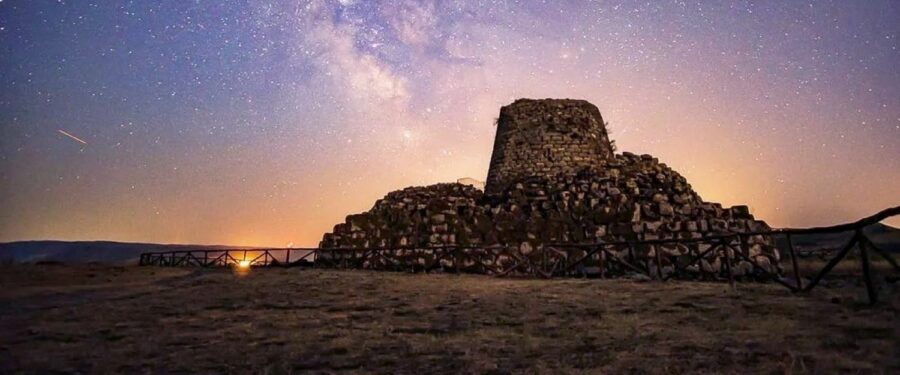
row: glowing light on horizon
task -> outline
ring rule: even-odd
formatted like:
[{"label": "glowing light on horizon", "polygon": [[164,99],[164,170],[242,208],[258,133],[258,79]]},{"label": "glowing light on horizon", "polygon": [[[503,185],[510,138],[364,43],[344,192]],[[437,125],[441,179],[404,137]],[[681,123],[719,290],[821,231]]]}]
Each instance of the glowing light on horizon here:
[{"label": "glowing light on horizon", "polygon": [[900,69],[896,69],[900,48],[900,9],[892,0],[801,2],[664,2],[660,1],[522,2],[344,0],[327,2],[191,2],[191,6],[160,7],[154,2],[112,0],[99,2],[1,2],[3,57],[0,61],[0,187],[0,242],[47,239],[267,246],[312,247],[347,215],[365,211],[388,192],[410,186],[486,178],[500,106],[522,97],[584,98],[598,106],[620,151],[651,154],[683,175],[706,201],[748,205],[756,216],[775,227],[807,227],[853,221],[900,202]]}]

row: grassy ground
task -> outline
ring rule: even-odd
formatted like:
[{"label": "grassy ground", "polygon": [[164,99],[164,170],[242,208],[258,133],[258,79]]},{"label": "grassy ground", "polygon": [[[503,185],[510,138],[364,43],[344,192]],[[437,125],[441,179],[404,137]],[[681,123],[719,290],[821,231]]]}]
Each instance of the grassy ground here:
[{"label": "grassy ground", "polygon": [[776,285],[741,284],[735,293],[726,284],[675,282],[662,283],[619,280],[539,280],[499,279],[480,276],[429,275],[290,269],[256,269],[242,277],[225,270],[212,270],[45,265],[47,266],[0,266],[0,373],[57,371],[134,373],[149,372],[232,372],[275,373],[343,371],[393,373],[454,372],[767,373],[898,372],[900,290],[884,290],[883,303],[874,309],[862,306],[864,291],[854,287],[816,289],[810,296],[795,296]]}]

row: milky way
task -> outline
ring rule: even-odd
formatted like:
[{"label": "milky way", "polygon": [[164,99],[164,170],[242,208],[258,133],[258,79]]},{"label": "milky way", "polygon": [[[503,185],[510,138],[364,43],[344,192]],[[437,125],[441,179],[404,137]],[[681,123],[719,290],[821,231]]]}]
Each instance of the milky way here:
[{"label": "milky way", "polygon": [[900,7],[897,1],[736,2],[730,5],[684,2],[599,2],[351,1],[306,3],[235,1],[0,1],[0,241],[28,239],[102,239],[186,243],[312,245],[346,214],[362,211],[391,189],[471,178],[485,179],[499,107],[521,97],[585,98],[599,107],[620,150],[654,154],[686,177],[705,200],[750,205],[753,213],[774,226],[805,226],[848,221],[900,203]]}]

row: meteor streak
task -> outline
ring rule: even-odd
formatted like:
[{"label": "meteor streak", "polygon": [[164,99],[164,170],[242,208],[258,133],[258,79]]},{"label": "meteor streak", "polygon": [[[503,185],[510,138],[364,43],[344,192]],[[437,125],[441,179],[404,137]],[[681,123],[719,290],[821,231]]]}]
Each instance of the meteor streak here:
[{"label": "meteor streak", "polygon": [[58,128],[58,132],[72,139],[85,145],[89,144],[85,141],[63,130],[59,129]]}]

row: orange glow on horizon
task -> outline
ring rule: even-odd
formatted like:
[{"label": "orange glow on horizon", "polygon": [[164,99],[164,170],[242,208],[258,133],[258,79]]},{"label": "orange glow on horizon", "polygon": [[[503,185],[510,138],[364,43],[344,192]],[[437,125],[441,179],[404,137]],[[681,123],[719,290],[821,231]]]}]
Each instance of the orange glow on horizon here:
[{"label": "orange glow on horizon", "polygon": [[[33,240],[110,241],[267,247],[313,247],[348,215],[366,211],[385,194],[405,187],[486,178],[500,107],[520,98],[579,98],[597,105],[620,151],[652,155],[684,176],[705,201],[749,206],[753,215],[775,227],[810,227],[854,221],[900,203],[900,78],[895,67],[897,24],[859,17],[893,15],[883,2],[836,2],[814,7],[802,4],[754,7],[752,14],[725,5],[696,7],[677,2],[642,2],[620,7],[598,2],[502,2],[497,7],[463,1],[421,9],[431,22],[410,22],[409,14],[350,16],[367,9],[366,2],[323,2],[302,12],[288,2],[263,7],[227,3],[220,10],[240,21],[220,25],[220,32],[189,33],[162,44],[147,27],[166,24],[167,13],[148,14],[144,25],[98,36],[83,30],[117,29],[121,10],[109,2],[55,7],[43,24],[23,15],[43,13],[43,2],[23,2],[5,19],[13,68],[0,76],[6,96],[1,100],[0,193],[0,242]],[[234,37],[261,25],[271,34],[234,45]],[[75,23],[64,22],[74,9],[110,12]],[[183,16],[205,15],[204,7],[181,7],[168,10]],[[383,31],[378,49],[367,43],[372,27]],[[411,40],[392,33],[421,25]],[[33,48],[30,35],[47,38],[46,48]],[[541,24],[539,32],[522,26],[523,22]],[[203,49],[193,45],[203,36],[210,38]],[[900,228],[900,217],[884,223]],[[202,69],[190,68],[195,61],[203,61]]]}]

